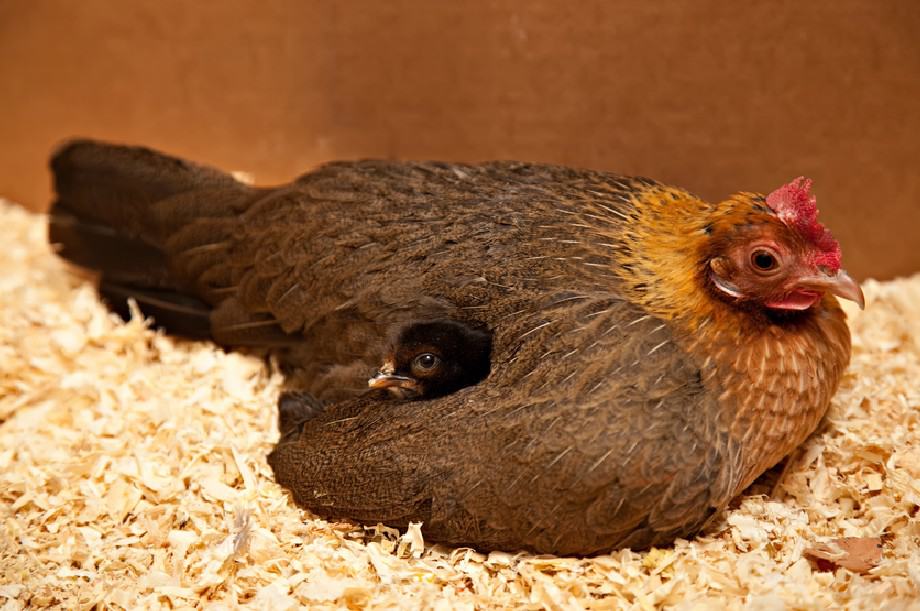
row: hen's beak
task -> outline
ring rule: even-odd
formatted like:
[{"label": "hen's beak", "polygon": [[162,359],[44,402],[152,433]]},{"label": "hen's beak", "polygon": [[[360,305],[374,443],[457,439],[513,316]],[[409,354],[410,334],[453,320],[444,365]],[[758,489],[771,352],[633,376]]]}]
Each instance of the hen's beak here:
[{"label": "hen's beak", "polygon": [[820,273],[813,276],[801,279],[797,284],[799,288],[824,292],[829,292],[841,298],[853,301],[863,310],[865,306],[865,301],[863,293],[858,283],[854,280],[843,270],[839,270],[836,274],[832,275],[828,274]]}]

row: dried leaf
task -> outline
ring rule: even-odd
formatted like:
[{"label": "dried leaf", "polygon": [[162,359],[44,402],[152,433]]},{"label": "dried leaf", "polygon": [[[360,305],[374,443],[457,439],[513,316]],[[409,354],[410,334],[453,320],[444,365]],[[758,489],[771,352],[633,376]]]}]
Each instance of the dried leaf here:
[{"label": "dried leaf", "polygon": [[882,543],[880,537],[846,537],[815,545],[805,550],[805,555],[815,560],[820,570],[831,570],[835,567],[841,567],[859,573],[866,573],[879,564],[882,559]]}]

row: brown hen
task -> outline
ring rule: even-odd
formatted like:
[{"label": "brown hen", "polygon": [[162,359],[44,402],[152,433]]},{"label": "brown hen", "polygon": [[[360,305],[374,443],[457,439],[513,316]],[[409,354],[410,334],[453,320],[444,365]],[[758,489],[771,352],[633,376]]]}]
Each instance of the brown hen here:
[{"label": "brown hen", "polygon": [[[49,234],[66,258],[102,271],[101,291],[116,308],[130,296],[169,330],[230,345],[273,346],[291,374],[292,384],[324,402],[343,400],[303,422],[302,431],[281,441],[268,458],[277,478],[300,504],[323,516],[402,525],[420,519],[427,539],[492,548],[583,554],[625,546],[646,547],[692,533],[762,472],[784,457],[813,431],[829,404],[849,359],[849,332],[834,294],[862,302],[860,289],[840,268],[840,248],[820,223],[807,181],[796,181],[766,196],[744,193],[715,204],[648,179],[511,161],[475,165],[370,161],[331,163],[280,188],[260,189],[240,184],[227,175],[142,149],[76,141],[61,150],[52,161],[57,195]],[[486,327],[493,332],[491,373],[485,381],[439,399],[409,402],[358,396],[384,355],[386,331],[395,324],[448,318]]]}]

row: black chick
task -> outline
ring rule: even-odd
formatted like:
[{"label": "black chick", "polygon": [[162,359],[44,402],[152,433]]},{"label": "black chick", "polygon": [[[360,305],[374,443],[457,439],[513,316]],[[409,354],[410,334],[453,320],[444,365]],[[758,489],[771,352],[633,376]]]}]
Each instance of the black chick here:
[{"label": "black chick", "polygon": [[438,320],[429,322],[416,322],[400,327],[391,337],[384,362],[377,374],[367,382],[371,389],[386,389],[396,398],[410,400],[441,397],[477,383],[488,375],[490,368],[491,337],[489,333],[454,320]]},{"label": "black chick", "polygon": [[[387,391],[397,399],[410,400],[440,397],[479,382],[488,375],[490,368],[491,334],[454,320],[438,320],[436,321],[411,323],[397,327],[388,340],[384,363],[375,376],[368,380],[368,385],[372,390]],[[278,403],[279,413],[279,430],[283,441],[298,435],[304,423],[326,410],[324,403],[307,391],[288,390],[281,393]]]}]

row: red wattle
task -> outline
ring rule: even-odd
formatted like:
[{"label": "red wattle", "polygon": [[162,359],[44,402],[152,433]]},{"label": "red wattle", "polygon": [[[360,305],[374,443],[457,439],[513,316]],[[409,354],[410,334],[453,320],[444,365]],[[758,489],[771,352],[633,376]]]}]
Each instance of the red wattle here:
[{"label": "red wattle", "polygon": [[821,297],[820,293],[806,290],[797,290],[778,300],[765,302],[765,304],[768,308],[787,310],[803,310],[807,309],[816,303]]}]

